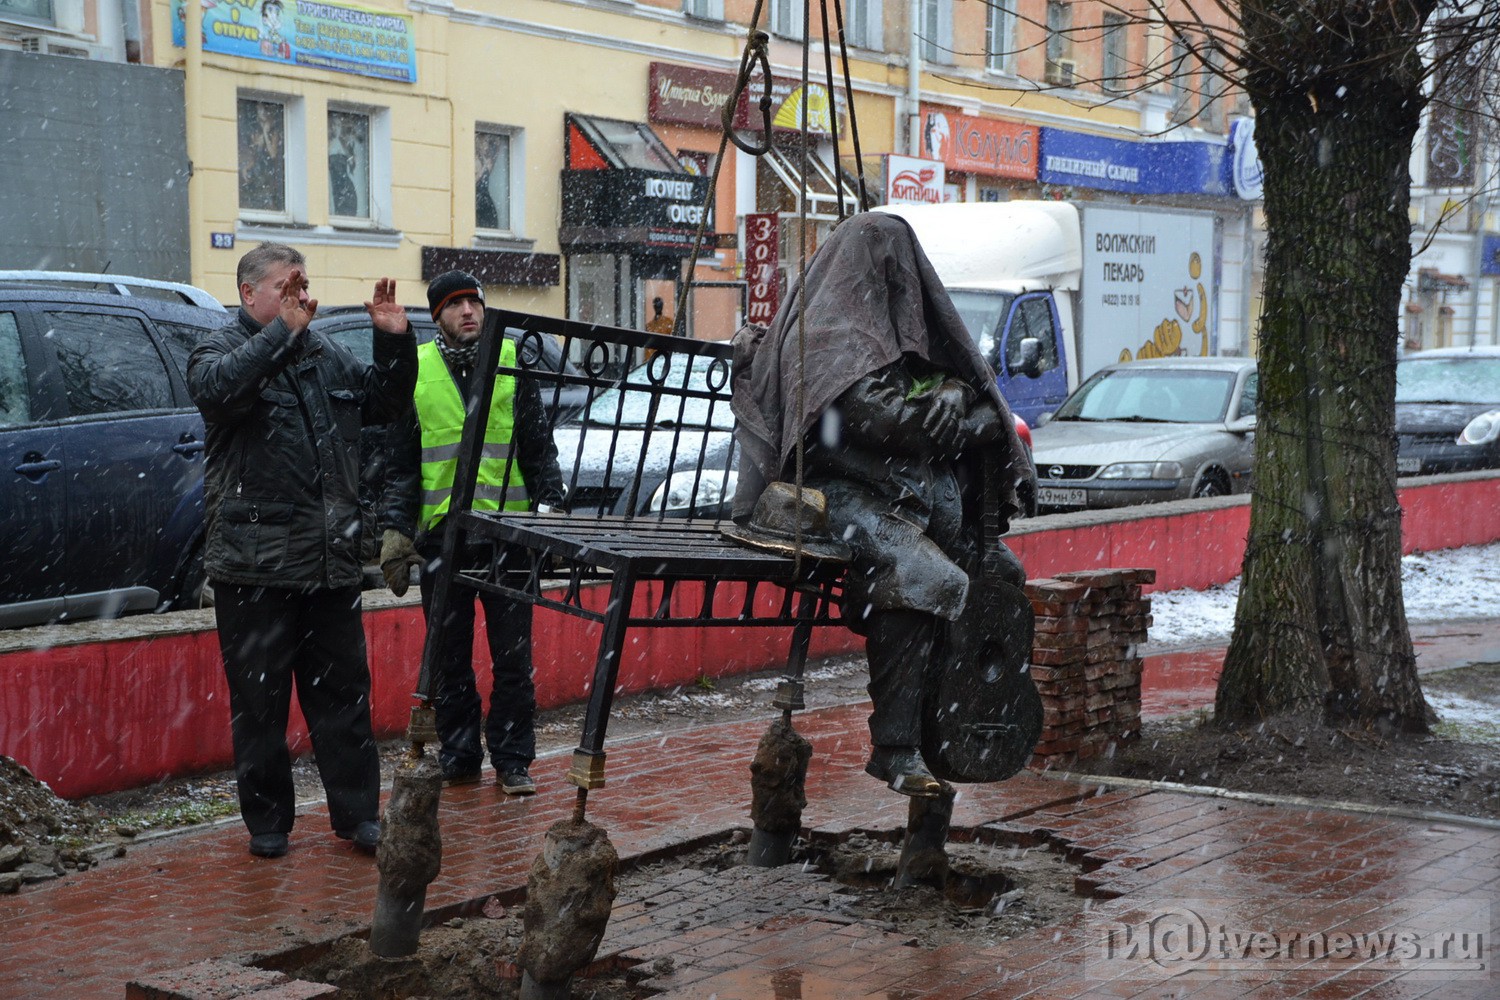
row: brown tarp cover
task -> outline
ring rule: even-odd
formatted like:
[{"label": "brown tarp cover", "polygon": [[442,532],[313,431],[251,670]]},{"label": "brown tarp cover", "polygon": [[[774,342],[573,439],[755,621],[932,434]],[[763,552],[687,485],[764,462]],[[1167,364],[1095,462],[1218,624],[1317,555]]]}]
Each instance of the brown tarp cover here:
[{"label": "brown tarp cover", "polygon": [[[766,482],[780,479],[794,448],[824,411],[861,377],[892,364],[905,355],[915,355],[969,383],[979,393],[988,396],[1006,417],[1007,435],[993,447],[1001,450],[1000,465],[1019,469],[1026,459],[990,365],[983,358],[909,225],[897,216],[869,211],[843,221],[809,261],[805,286],[794,285],[768,328],[745,326],[736,337],[733,370],[733,410],[742,454],[733,517],[740,522],[749,516]],[[1013,478],[1001,487],[1001,503],[1007,517],[1017,510]],[[800,353],[798,329],[805,302],[806,322]]]}]

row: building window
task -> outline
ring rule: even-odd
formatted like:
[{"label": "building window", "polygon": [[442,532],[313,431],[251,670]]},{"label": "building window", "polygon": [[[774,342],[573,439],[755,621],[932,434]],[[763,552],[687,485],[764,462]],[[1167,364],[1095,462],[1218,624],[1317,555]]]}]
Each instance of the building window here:
[{"label": "building window", "polygon": [[371,186],[371,124],[369,115],[356,111],[329,109],[327,117],[328,151],[329,215],[334,218],[370,221],[372,217]]},{"label": "building window", "polygon": [[1014,47],[1015,15],[1013,11],[1001,5],[1001,0],[996,0],[987,7],[986,33],[985,46],[987,68],[994,71],[1007,72],[1011,69]]},{"label": "building window", "polygon": [[918,33],[920,38],[922,59],[928,63],[951,64],[953,60],[952,0],[920,0]]},{"label": "building window", "polygon": [[0,5],[0,16],[42,22],[51,25],[56,23],[52,0],[5,0]]},{"label": "building window", "polygon": [[301,99],[281,95],[241,92],[237,101],[238,183],[240,217],[251,222],[289,223],[307,221],[306,189],[307,185],[304,107]]},{"label": "building window", "polygon": [[1119,92],[1125,90],[1127,85],[1128,71],[1127,66],[1128,42],[1127,19],[1123,15],[1106,13],[1103,16],[1103,29],[1102,86],[1106,91]]},{"label": "building window", "polygon": [[688,15],[705,19],[724,20],[723,0],[683,0],[683,12]]},{"label": "building window", "polygon": [[769,0],[768,30],[773,34],[784,37],[800,39],[803,35],[805,0]]},{"label": "building window", "polygon": [[475,161],[476,193],[475,223],[478,230],[510,234],[519,232],[521,228],[516,207],[519,203],[516,185],[520,174],[515,168],[519,158],[520,133],[515,130],[493,125],[478,125],[475,137]]},{"label": "building window", "polygon": [[1072,12],[1070,3],[1048,2],[1046,6],[1047,37],[1045,51],[1046,59],[1045,74],[1047,82],[1056,85],[1071,86],[1074,82],[1076,66],[1072,57],[1073,48],[1072,33]]},{"label": "building window", "polygon": [[1223,64],[1218,50],[1205,48],[1202,54],[1203,63],[1199,73],[1200,85],[1200,124],[1203,128],[1215,131],[1222,131],[1224,122],[1222,103],[1225,92],[1224,82],[1218,75]]},{"label": "building window", "polygon": [[239,198],[241,211],[286,216],[288,212],[287,185],[287,162],[288,110],[284,102],[241,97],[238,102],[238,134]]},{"label": "building window", "polygon": [[1188,116],[1191,112],[1190,104],[1191,80],[1189,53],[1187,42],[1180,34],[1174,34],[1171,44],[1171,59],[1168,69],[1170,76],[1169,93],[1173,103],[1173,114],[1180,119]]},{"label": "building window", "polygon": [[845,6],[845,39],[850,46],[883,51],[883,16],[881,0],[849,0]]}]

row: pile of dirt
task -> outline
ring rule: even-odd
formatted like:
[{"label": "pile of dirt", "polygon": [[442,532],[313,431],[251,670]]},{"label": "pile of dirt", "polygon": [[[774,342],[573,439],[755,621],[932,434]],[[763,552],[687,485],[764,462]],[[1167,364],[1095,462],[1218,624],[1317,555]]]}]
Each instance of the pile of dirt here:
[{"label": "pile of dirt", "polygon": [[101,857],[117,854],[117,847],[102,829],[103,820],[91,806],[63,801],[25,767],[8,757],[0,756],[0,894],[17,892],[22,885],[58,877],[70,870],[85,870],[97,864]]},{"label": "pile of dirt", "polygon": [[[744,868],[747,836],[742,831],[729,839],[676,857],[627,868],[617,878],[616,912],[624,906],[638,911],[644,901],[681,887],[685,876],[693,876],[692,887],[701,898],[733,899],[755,893],[758,880],[768,882],[766,895],[757,898],[759,918],[769,922],[799,915],[837,923],[861,924],[905,938],[907,945],[930,948],[959,942],[980,949],[1061,920],[1085,905],[1072,889],[1079,869],[1048,849],[972,843],[949,844],[950,873],[945,887],[893,887],[900,849],[886,837],[858,832],[829,845],[799,842],[791,864],[781,869]],[[375,958],[362,938],[343,938],[304,961],[272,959],[261,963],[301,980],[332,984],[352,1000],[387,1000],[515,998],[520,976],[513,964],[522,938],[521,910],[490,899],[478,916],[453,919],[423,932],[418,954],[404,959]],[[672,971],[673,958],[634,966],[610,953],[608,934],[594,965],[601,973],[574,981],[571,995],[592,1000],[635,1000],[655,993],[640,981]],[[732,924],[746,915],[743,908],[707,906],[676,924],[679,930]]]},{"label": "pile of dirt", "polygon": [[1247,726],[1226,729],[1208,719],[1178,718],[1144,723],[1140,739],[1117,748],[1115,755],[1081,762],[1069,769],[1081,773],[1216,787],[1254,793],[1444,813],[1500,820],[1500,664],[1487,664],[1424,676],[1422,688],[1442,720],[1431,735],[1381,734],[1363,729],[1327,727],[1317,713],[1287,713]]}]

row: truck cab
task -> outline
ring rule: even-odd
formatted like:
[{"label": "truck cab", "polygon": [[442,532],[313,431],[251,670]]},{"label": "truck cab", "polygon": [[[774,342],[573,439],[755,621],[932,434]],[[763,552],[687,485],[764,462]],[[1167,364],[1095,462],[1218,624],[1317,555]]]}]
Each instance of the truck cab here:
[{"label": "truck cab", "polygon": [[904,218],[912,227],[977,345],[995,370],[1000,392],[1015,413],[1034,426],[1042,414],[1053,412],[1077,383],[1076,360],[1069,349],[1073,339],[1074,297],[1081,279],[1082,260],[1078,208],[1057,202],[1012,202],[991,204],[895,205],[878,209]]}]

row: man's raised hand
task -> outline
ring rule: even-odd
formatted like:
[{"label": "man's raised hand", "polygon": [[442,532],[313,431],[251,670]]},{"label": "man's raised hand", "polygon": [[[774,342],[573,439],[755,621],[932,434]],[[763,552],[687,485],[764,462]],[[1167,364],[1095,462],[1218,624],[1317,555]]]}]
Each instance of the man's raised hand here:
[{"label": "man's raised hand", "polygon": [[365,307],[375,328],[385,333],[398,335],[411,333],[411,327],[405,310],[396,300],[396,280],[384,276],[376,282],[372,301],[364,302]]},{"label": "man's raised hand", "polygon": [[310,298],[307,293],[309,287],[306,274],[301,269],[293,268],[279,287],[280,299],[279,316],[285,325],[295,334],[301,334],[309,325],[317,310],[317,300]]}]

